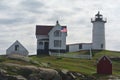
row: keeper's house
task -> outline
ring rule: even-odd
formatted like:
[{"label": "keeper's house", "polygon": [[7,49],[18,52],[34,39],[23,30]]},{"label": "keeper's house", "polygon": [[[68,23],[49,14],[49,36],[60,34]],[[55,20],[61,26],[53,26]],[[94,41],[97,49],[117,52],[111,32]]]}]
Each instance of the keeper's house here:
[{"label": "keeper's house", "polygon": [[[49,54],[49,52],[55,53],[53,52],[57,53],[58,52],[65,53],[66,51],[66,41],[67,31],[67,27],[65,26],[61,26],[57,20],[56,25],[53,26],[49,25],[51,26],[47,25],[36,25],[36,31],[37,45],[37,55],[44,54]],[[64,30],[66,31],[61,31]]]}]

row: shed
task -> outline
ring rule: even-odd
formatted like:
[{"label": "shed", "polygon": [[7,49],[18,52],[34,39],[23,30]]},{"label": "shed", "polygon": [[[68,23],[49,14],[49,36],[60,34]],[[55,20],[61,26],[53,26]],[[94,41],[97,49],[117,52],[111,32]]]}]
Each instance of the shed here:
[{"label": "shed", "polygon": [[15,41],[6,51],[6,55],[10,56],[15,54],[15,55],[28,56],[28,52],[29,53],[27,49],[18,41]]},{"label": "shed", "polygon": [[98,60],[97,65],[97,74],[112,74],[112,63],[110,59],[111,58],[106,57],[108,56],[103,56]]}]

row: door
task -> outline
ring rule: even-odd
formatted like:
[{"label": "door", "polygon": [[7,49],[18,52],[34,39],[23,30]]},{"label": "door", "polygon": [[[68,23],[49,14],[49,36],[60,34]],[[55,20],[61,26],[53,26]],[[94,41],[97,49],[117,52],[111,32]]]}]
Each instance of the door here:
[{"label": "door", "polygon": [[45,42],[44,47],[46,55],[47,54],[49,53],[49,42]]}]

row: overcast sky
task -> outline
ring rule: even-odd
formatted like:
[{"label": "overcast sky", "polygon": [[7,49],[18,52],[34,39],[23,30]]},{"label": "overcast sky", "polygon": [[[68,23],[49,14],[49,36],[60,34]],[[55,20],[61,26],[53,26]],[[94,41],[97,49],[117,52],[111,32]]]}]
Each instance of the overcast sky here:
[{"label": "overcast sky", "polygon": [[29,50],[30,54],[36,54],[36,44],[35,29],[36,25],[54,25],[56,24],[56,20],[59,20],[59,23],[62,25],[67,25],[68,30],[67,43],[90,43],[92,40],[92,23],[90,22],[92,17],[94,17],[97,12],[100,11],[107,20],[107,22],[105,26],[106,36],[106,49],[111,50],[115,50],[120,51],[120,0],[0,0],[0,54],[4,54],[6,53],[6,49],[17,40],[18,40]]}]

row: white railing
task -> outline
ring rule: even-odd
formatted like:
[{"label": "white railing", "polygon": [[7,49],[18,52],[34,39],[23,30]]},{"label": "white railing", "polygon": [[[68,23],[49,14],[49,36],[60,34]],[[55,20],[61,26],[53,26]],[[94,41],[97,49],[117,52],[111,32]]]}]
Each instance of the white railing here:
[{"label": "white railing", "polygon": [[70,58],[74,58],[87,59],[92,59],[92,56],[90,55],[84,55],[80,54],[82,55],[76,54],[71,54],[59,53],[51,53],[50,51],[50,56],[54,56],[63,57]]}]

